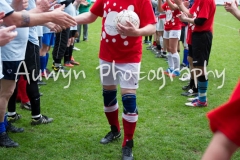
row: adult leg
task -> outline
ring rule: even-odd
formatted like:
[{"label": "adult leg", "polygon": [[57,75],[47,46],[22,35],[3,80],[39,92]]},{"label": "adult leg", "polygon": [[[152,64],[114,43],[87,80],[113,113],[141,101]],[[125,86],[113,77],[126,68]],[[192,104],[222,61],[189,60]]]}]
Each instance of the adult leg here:
[{"label": "adult leg", "polygon": [[67,46],[69,35],[70,28],[69,28],[65,30],[64,30],[61,32],[56,34],[56,38],[54,48],[52,53],[54,62],[54,68],[53,66],[54,71],[59,72],[57,71],[61,70],[61,61],[64,56]]},{"label": "adult leg", "polygon": [[28,41],[25,57],[25,63],[29,73],[30,73],[29,76],[30,81],[27,83],[26,90],[28,96],[31,104],[32,109],[31,112],[32,116],[32,120],[31,124],[33,125],[44,124],[49,123],[53,121],[53,119],[46,116],[41,115],[40,108],[40,97],[39,90],[37,82],[37,80],[33,79],[33,77],[37,77],[39,74],[39,51],[38,46]]},{"label": "adult leg", "polygon": [[83,41],[87,41],[88,39],[88,24],[83,24]]},{"label": "adult leg", "polygon": [[17,147],[18,145],[19,144],[15,142],[9,138],[6,132],[7,123],[5,122],[7,121],[5,117],[6,110],[8,101],[14,90],[15,85],[15,81],[11,82],[13,81],[9,80],[1,79],[0,82],[1,87],[0,90],[0,146],[3,147]]}]

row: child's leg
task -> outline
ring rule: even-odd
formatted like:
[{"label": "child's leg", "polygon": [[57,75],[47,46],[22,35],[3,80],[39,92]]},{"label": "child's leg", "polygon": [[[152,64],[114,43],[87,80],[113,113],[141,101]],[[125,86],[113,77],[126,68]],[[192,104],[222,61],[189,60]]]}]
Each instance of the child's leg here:
[{"label": "child's leg", "polygon": [[238,146],[227,138],[222,132],[216,131],[218,132],[215,132],[213,137],[211,141],[202,158],[202,160],[227,160],[231,159],[232,154],[237,150]]}]

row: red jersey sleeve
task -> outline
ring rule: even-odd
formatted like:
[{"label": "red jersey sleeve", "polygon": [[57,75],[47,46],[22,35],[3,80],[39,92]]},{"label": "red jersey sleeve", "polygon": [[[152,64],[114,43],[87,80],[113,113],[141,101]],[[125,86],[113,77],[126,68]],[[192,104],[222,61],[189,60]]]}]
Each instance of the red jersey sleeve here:
[{"label": "red jersey sleeve", "polygon": [[212,132],[220,131],[221,132],[231,141],[237,145],[240,146],[240,137],[239,139],[240,131],[240,106],[239,108],[240,100],[240,93],[239,95],[240,89],[240,82],[239,82],[229,101],[221,106],[207,113],[207,117],[209,118],[210,126]]},{"label": "red jersey sleeve", "polygon": [[94,3],[90,10],[92,13],[100,17],[103,17],[103,13],[104,13],[103,9],[104,7],[103,0],[96,0],[96,2],[94,2]]},{"label": "red jersey sleeve", "polygon": [[155,24],[157,22],[153,11],[151,2],[148,0],[144,0],[146,1],[143,1],[140,13],[139,14],[140,24],[140,28],[141,28],[149,24]]}]

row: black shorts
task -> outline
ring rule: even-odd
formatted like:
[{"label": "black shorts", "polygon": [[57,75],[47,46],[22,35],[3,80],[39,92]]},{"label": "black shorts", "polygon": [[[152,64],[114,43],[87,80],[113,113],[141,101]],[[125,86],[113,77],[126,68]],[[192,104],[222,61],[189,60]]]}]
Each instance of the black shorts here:
[{"label": "black shorts", "polygon": [[210,31],[207,31],[203,32],[193,32],[192,35],[192,43],[193,61],[193,66],[202,66],[206,65],[207,67],[209,60],[210,54],[212,43],[212,39],[213,37],[211,32]]},{"label": "black shorts", "polygon": [[188,45],[188,51],[189,49],[188,54],[188,56],[192,58],[193,58],[192,45]]},{"label": "black shorts", "polygon": [[[21,64],[20,71],[26,73],[25,76],[28,72],[29,74],[29,76],[30,80],[34,80],[37,81],[35,79],[39,76],[40,66],[39,48],[39,46],[34,44],[29,41],[28,40],[26,51],[25,57],[24,64]],[[25,66],[26,64],[26,68],[25,70]]]},{"label": "black shorts", "polygon": [[181,29],[180,41],[183,43],[184,43],[185,37],[185,27],[187,26],[182,26]]},{"label": "black shorts", "polygon": [[18,80],[19,77],[18,74],[15,73],[19,72],[19,65],[21,61],[3,61],[2,63],[3,71],[3,75],[4,75],[3,79],[8,80]]},{"label": "black shorts", "polygon": [[70,38],[75,37],[75,35],[77,31],[78,30],[70,30],[69,37]]}]

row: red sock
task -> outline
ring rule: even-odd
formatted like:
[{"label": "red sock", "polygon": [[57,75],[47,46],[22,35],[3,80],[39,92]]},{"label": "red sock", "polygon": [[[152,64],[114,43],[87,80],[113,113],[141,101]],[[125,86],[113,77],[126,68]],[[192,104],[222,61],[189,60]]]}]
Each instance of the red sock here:
[{"label": "red sock", "polygon": [[106,118],[107,116],[108,121],[111,126],[116,126],[118,130],[118,133],[120,131],[120,127],[118,117],[118,109],[112,112],[105,112]]},{"label": "red sock", "polygon": [[124,135],[124,139],[122,145],[123,148],[126,144],[126,142],[133,139],[134,132],[136,127],[136,122],[129,122],[123,118],[122,119],[123,123]]},{"label": "red sock", "polygon": [[156,46],[157,45],[155,40],[153,43],[153,46]]},{"label": "red sock", "polygon": [[20,76],[18,83],[18,92],[17,97],[19,97],[22,103],[26,103],[30,101],[27,95],[26,90],[27,80],[24,79],[23,76]]}]

